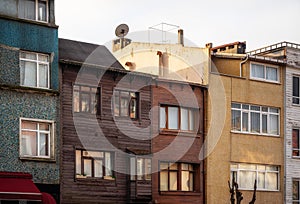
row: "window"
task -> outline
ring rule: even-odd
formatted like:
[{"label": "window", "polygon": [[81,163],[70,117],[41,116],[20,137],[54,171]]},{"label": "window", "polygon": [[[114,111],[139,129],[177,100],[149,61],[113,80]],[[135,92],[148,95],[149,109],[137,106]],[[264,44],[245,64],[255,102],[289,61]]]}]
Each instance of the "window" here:
[{"label": "window", "polygon": [[74,85],[73,88],[73,111],[79,113],[77,112],[85,113],[100,114],[100,87],[94,87],[79,85]]},{"label": "window", "polygon": [[254,185],[256,179],[257,181],[257,190],[261,190],[278,191],[279,189],[279,167],[277,166],[266,165],[246,164],[231,164],[231,181],[233,176],[238,184],[240,189],[243,190],[254,190]]},{"label": "window", "polygon": [[23,0],[19,1],[19,10],[18,8],[19,16],[20,18],[32,20],[36,21],[47,22],[48,20],[48,1],[46,0]]},{"label": "window", "polygon": [[48,89],[50,88],[49,71],[49,56],[44,54],[33,53],[29,52],[23,52],[23,50],[20,54],[20,82],[22,86],[35,87],[40,88],[44,88]]},{"label": "window", "polygon": [[266,65],[261,64],[257,64],[251,63],[251,78],[262,80],[270,81],[275,82],[279,82],[278,72],[278,68],[277,67],[273,67]]},{"label": "window", "polygon": [[292,136],[292,153],[293,157],[300,157],[300,140],[299,129],[293,129]]},{"label": "window", "polygon": [[194,190],[195,168],[193,164],[183,163],[160,162],[160,191],[194,191]]},{"label": "window", "polygon": [[298,180],[293,179],[293,204],[300,204],[300,189],[299,187],[300,181]]},{"label": "window", "polygon": [[270,107],[251,105],[246,104],[232,103],[231,110],[232,131],[247,133],[263,134],[268,135],[279,135],[279,109]]},{"label": "window", "polygon": [[196,109],[179,107],[175,106],[166,106],[162,105],[161,107],[160,105],[160,128],[163,129],[177,130],[190,131],[195,131],[195,119]]},{"label": "window", "polygon": [[113,153],[109,152],[99,151],[76,150],[76,178],[88,177],[92,177],[108,179],[113,179]]},{"label": "window", "polygon": [[130,160],[130,176],[131,180],[151,180],[151,159],[149,158],[131,157]]},{"label": "window", "polygon": [[295,104],[299,105],[300,103],[300,87],[299,80],[300,82],[300,77],[296,76],[293,76],[293,100],[292,98],[293,104]]},{"label": "window", "polygon": [[51,154],[51,146],[53,146],[53,144],[51,144],[53,140],[53,121],[34,120],[26,119],[20,119],[20,129],[21,133],[20,140],[20,156],[23,157],[31,157],[50,158]]},{"label": "window", "polygon": [[114,115],[117,116],[129,117],[133,119],[137,118],[138,116],[138,93],[127,91],[115,90],[114,93]]}]

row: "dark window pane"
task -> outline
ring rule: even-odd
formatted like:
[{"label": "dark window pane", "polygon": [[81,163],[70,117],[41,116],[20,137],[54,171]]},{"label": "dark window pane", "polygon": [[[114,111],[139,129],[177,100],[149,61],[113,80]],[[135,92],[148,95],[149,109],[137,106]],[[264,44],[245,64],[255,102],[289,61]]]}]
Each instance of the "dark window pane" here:
[{"label": "dark window pane", "polygon": [[293,96],[299,97],[299,77],[293,77]]}]

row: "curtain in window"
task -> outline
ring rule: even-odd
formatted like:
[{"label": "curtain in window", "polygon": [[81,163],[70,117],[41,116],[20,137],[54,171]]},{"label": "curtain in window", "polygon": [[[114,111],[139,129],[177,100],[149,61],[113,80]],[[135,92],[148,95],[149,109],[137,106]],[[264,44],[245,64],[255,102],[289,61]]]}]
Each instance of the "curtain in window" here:
[{"label": "curtain in window", "polygon": [[40,156],[49,156],[48,147],[48,136],[49,138],[48,134],[42,133],[40,133],[39,146],[40,146],[39,149],[40,152],[39,153]]},{"label": "curtain in window", "polygon": [[251,132],[255,133],[259,133],[260,131],[260,113],[252,112],[251,113]]},{"label": "curtain in window", "polygon": [[39,87],[48,88],[48,66],[44,64],[39,64]]},{"label": "curtain in window", "polygon": [[237,110],[232,110],[231,113],[232,117],[231,121],[232,119],[232,130],[240,131],[241,129],[241,111]]},{"label": "curtain in window", "polygon": [[175,172],[171,171],[169,174],[170,178],[169,182],[170,190],[177,190],[177,172]]},{"label": "curtain in window", "polygon": [[111,153],[107,152],[105,152],[105,176],[112,176],[112,164],[111,157]]},{"label": "curtain in window", "polygon": [[267,80],[278,81],[278,79],[277,68],[269,67],[267,67],[266,70],[266,78]]},{"label": "curtain in window", "polygon": [[168,191],[168,172],[166,171],[161,171],[160,174],[160,190],[163,191]]},{"label": "curtain in window", "polygon": [[92,175],[92,160],[88,159],[84,159],[84,174],[87,176],[91,177]]},{"label": "curtain in window", "polygon": [[135,157],[131,157],[130,160],[130,176],[131,180],[135,180],[136,170],[136,158]]},{"label": "curtain in window", "polygon": [[19,17],[21,18],[34,20],[36,19],[35,16],[35,0],[23,0],[19,1],[19,9],[18,7]]},{"label": "curtain in window", "polygon": [[20,74],[21,85],[29,86],[33,87],[37,86],[37,80],[36,78],[37,74],[37,70],[36,63],[32,62],[21,61],[20,64],[21,67]]},{"label": "curtain in window", "polygon": [[94,177],[103,177],[103,167],[102,160],[94,160]]},{"label": "curtain in window", "polygon": [[251,64],[251,71],[252,77],[259,78],[264,78],[265,74],[264,71],[264,67],[263,65],[255,64]]},{"label": "curtain in window", "polygon": [[81,150],[76,150],[76,174],[82,174],[81,171]]},{"label": "curtain in window", "polygon": [[188,128],[188,109],[182,108],[181,109],[181,130],[188,130],[189,126]]},{"label": "curtain in window", "polygon": [[278,188],[278,178],[277,173],[272,173],[268,172],[266,175],[266,188],[269,190],[277,190]]},{"label": "curtain in window", "polygon": [[178,129],[178,107],[168,107],[168,129]]},{"label": "curtain in window", "polygon": [[270,117],[270,132],[271,134],[275,134],[277,135],[279,134],[278,130],[279,132],[278,121],[278,115],[274,115],[272,114],[268,117]]},{"label": "curtain in window", "polygon": [[38,1],[38,20],[41,21],[46,21],[47,19],[47,13],[46,9],[47,9],[46,3],[48,2],[45,1]]},{"label": "curtain in window", "polygon": [[239,178],[240,189],[241,188],[252,189],[253,187],[256,176],[255,177],[255,172],[249,171],[240,171]]}]

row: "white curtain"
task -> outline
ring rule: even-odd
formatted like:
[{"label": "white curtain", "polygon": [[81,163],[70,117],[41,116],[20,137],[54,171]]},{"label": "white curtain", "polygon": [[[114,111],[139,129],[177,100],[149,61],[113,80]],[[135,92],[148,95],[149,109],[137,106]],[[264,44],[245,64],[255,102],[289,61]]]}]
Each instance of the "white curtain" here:
[{"label": "white curtain", "polygon": [[277,68],[269,67],[267,67],[266,72],[267,70],[266,74],[266,78],[269,80],[276,81],[278,81],[278,79]]},{"label": "white curtain", "polygon": [[184,108],[181,108],[181,130],[188,130],[188,110]]},{"label": "white curtain", "polygon": [[264,78],[265,75],[264,70],[264,66],[262,65],[256,64],[252,64],[251,67],[251,76],[257,78]]},{"label": "white curtain", "polygon": [[21,0],[23,1],[19,1],[19,17],[22,18],[28,19],[35,20],[35,0]]},{"label": "white curtain", "polygon": [[21,85],[29,86],[33,87],[37,86],[37,82],[36,78],[37,74],[36,72],[37,70],[36,63],[32,62],[29,62],[21,61],[21,71],[20,75],[21,79]]},{"label": "white curtain", "polygon": [[178,107],[168,107],[168,128],[171,129],[178,129]]},{"label": "white curtain", "polygon": [[166,128],[166,113],[165,109],[167,108],[164,107],[160,107],[160,128]]}]

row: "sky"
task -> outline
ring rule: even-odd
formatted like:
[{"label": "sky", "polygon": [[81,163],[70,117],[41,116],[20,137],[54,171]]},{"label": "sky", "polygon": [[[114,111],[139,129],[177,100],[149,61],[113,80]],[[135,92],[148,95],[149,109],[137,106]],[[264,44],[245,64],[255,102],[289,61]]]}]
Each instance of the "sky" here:
[{"label": "sky", "polygon": [[[211,43],[216,46],[238,41],[246,41],[247,45],[247,51],[249,51],[284,41],[300,44],[300,0],[184,0],[126,0],[55,0],[56,14],[56,23],[59,27],[59,37],[69,39],[98,44],[108,44],[111,40],[116,39],[115,32],[115,28],[120,24],[126,23],[129,27],[129,36],[135,33],[142,35],[147,39],[149,27],[162,23],[162,22],[178,26],[183,29],[185,38],[198,47],[205,47],[205,43]],[[172,30],[175,34],[177,36],[177,30]]]}]

